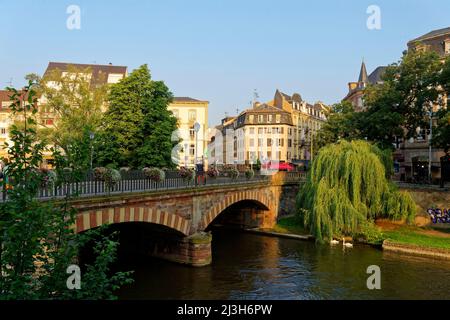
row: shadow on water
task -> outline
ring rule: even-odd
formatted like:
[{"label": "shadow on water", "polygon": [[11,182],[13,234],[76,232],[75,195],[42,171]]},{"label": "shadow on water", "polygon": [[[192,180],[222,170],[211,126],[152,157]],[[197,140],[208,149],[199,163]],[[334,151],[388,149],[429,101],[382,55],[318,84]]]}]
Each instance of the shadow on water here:
[{"label": "shadow on water", "polygon": [[[352,249],[345,249],[340,245],[334,247],[296,240],[262,236],[236,231],[219,229],[213,231],[213,262],[210,266],[198,268],[179,265],[161,260],[133,255],[121,259],[120,268],[124,270],[135,270],[135,283],[121,289],[118,293],[120,299],[450,299],[450,262],[390,254],[374,248],[363,246],[356,246]],[[369,265],[378,265],[381,269],[381,290],[368,290],[366,286],[367,275],[366,270]]]}]

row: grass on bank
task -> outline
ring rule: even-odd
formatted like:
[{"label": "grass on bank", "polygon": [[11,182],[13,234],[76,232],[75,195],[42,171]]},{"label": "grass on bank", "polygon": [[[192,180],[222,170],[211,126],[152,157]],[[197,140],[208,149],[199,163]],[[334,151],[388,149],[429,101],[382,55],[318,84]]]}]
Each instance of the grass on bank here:
[{"label": "grass on bank", "polygon": [[[442,229],[424,228],[412,226],[382,223],[382,226],[375,226],[373,232],[376,228],[381,234],[381,238],[374,241],[367,241],[371,244],[381,244],[383,240],[387,240],[398,243],[415,245],[427,248],[450,249],[450,229]],[[281,218],[272,230],[274,232],[287,234],[306,235],[311,234],[302,227],[298,216],[291,216],[289,217]],[[374,239],[379,237],[373,236]]]},{"label": "grass on bank", "polygon": [[450,250],[450,235],[446,232],[438,231],[426,228],[422,228],[409,226],[402,226],[394,230],[390,230],[382,231],[384,238],[393,242],[405,244],[409,244],[427,248],[432,248],[445,249]]},{"label": "grass on bank", "polygon": [[274,232],[286,234],[307,235],[311,234],[310,233],[302,227],[298,216],[289,216],[291,217],[286,217],[279,219],[277,223],[272,230]]}]

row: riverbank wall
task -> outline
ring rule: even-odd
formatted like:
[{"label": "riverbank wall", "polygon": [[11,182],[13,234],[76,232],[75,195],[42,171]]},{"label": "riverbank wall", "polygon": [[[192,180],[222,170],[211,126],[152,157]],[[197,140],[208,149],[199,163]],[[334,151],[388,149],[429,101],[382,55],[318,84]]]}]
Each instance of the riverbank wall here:
[{"label": "riverbank wall", "polygon": [[425,257],[432,258],[450,260],[450,250],[435,248],[425,248],[420,246],[409,244],[396,243],[391,241],[385,240],[382,247],[384,251],[389,251],[398,253],[402,253],[412,255]]},{"label": "riverbank wall", "polygon": [[[448,189],[432,188],[404,187],[402,185],[401,189],[409,192],[416,204],[417,210],[417,214],[415,220],[415,224],[419,226],[430,226],[432,223],[427,211],[430,208],[450,209],[450,192]],[[432,226],[450,228],[450,224],[441,225],[436,224]]]}]

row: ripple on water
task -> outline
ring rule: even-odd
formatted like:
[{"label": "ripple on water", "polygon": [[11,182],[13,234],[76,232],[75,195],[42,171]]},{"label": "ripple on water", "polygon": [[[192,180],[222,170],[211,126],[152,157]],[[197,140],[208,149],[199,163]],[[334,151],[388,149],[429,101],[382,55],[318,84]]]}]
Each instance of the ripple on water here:
[{"label": "ripple on water", "polygon": [[[450,262],[445,262],[387,253],[370,247],[358,246],[350,250],[343,250],[341,245],[334,247],[317,245],[311,242],[260,236],[252,234],[219,232],[214,234],[213,248],[213,265],[201,268],[192,268],[154,259],[145,259],[135,264],[136,280],[133,285],[122,289],[119,293],[120,298],[127,299],[270,299],[450,299]],[[366,270],[369,265],[378,265],[381,269],[382,290],[368,290],[366,286],[367,275]]]}]

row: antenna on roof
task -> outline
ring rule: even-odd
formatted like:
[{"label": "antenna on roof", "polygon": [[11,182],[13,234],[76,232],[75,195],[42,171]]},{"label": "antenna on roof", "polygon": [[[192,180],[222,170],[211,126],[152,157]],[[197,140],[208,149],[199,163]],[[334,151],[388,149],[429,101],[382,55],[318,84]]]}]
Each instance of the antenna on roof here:
[{"label": "antenna on roof", "polygon": [[239,110],[240,112],[239,108],[236,108],[236,112],[238,116],[239,114]]},{"label": "antenna on roof", "polygon": [[8,83],[7,81],[6,84],[8,84],[10,88],[11,87],[13,86],[13,78],[11,77]]},{"label": "antenna on roof", "polygon": [[253,104],[256,103],[259,98],[259,93],[258,95],[257,89],[254,89],[253,96]]}]

